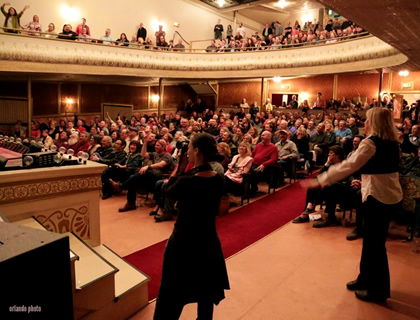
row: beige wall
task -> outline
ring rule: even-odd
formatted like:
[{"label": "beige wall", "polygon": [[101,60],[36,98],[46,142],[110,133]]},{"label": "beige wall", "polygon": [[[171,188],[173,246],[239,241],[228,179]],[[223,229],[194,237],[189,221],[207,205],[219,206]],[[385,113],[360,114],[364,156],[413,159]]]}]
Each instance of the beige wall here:
[{"label": "beige wall", "polygon": [[[86,18],[93,37],[98,38],[103,35],[106,28],[111,28],[111,34],[117,39],[123,31],[129,37],[137,32],[139,23],[143,22],[149,36],[153,36],[159,23],[162,23],[167,34],[167,40],[172,39],[175,31],[179,32],[187,41],[203,39],[209,39],[213,37],[213,29],[216,22],[220,18],[225,27],[233,22],[233,15],[230,13],[224,16],[212,12],[211,8],[201,7],[182,0],[155,0],[151,1],[127,0],[119,2],[108,0],[95,1],[91,0],[85,1],[75,0],[69,1],[31,0],[12,1],[12,5],[19,12],[27,3],[30,7],[21,18],[21,25],[27,24],[35,14],[39,16],[43,29],[46,30],[49,23],[53,22],[56,26],[56,31],[61,31],[64,24],[71,23],[74,30],[82,17]],[[255,27],[255,30],[263,30],[261,25],[245,18],[239,18],[249,27]],[[172,27],[174,22],[181,23],[181,28]],[[70,8],[67,13],[63,13],[62,7]]]}]

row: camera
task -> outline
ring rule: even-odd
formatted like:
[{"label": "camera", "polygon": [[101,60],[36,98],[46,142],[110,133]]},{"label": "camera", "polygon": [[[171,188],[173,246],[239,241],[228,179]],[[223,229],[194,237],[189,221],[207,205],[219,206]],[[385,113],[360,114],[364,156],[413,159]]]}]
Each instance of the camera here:
[{"label": "camera", "polygon": [[176,148],[180,150],[184,153],[185,152],[187,152],[189,144],[189,141],[185,140],[181,140],[183,141],[178,141],[176,144]]}]

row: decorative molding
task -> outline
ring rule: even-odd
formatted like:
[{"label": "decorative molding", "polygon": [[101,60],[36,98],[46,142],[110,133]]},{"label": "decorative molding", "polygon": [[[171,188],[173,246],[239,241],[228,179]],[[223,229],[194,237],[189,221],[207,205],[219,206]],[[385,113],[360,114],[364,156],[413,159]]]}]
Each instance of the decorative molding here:
[{"label": "decorative molding", "polygon": [[30,200],[56,197],[64,193],[68,194],[69,192],[74,193],[80,193],[95,190],[99,190],[101,187],[101,178],[97,176],[95,177],[81,177],[76,176],[65,180],[57,180],[37,182],[31,181],[26,181],[14,183],[13,185],[0,185],[0,204],[5,204]]},{"label": "decorative molding", "polygon": [[35,218],[49,231],[57,233],[61,233],[72,232],[76,234],[83,239],[89,239],[90,237],[89,208],[88,204],[84,204],[77,207],[71,207],[64,209],[55,210],[52,212],[45,214],[41,214],[35,215]]},{"label": "decorative molding", "polygon": [[86,74],[110,74],[163,77],[168,78],[223,78],[259,76],[266,77],[277,75],[281,72],[282,76],[325,73],[338,73],[350,71],[369,70],[381,67],[389,67],[401,64],[407,61],[407,57],[386,43],[372,36],[325,45],[303,46],[298,48],[288,49],[227,53],[188,53],[126,48],[96,44],[83,43],[12,35],[6,34],[0,34],[0,60],[8,62],[0,64],[0,71],[47,72],[59,73],[68,72]]}]

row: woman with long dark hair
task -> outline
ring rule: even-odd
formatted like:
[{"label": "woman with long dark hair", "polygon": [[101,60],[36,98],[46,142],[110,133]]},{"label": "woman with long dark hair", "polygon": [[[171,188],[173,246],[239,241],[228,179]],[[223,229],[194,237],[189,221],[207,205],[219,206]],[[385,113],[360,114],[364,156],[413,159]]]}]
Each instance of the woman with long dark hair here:
[{"label": "woman with long dark hair", "polygon": [[[25,6],[19,14],[17,14],[17,11],[12,7],[9,8],[7,12],[6,12],[4,8],[7,5],[11,5],[9,4],[11,3],[7,2],[1,6],[1,10],[3,14],[5,17],[5,21],[3,26],[15,29],[19,29],[21,28],[20,23],[20,19],[26,9],[30,8],[28,7],[30,6],[26,5]],[[4,32],[13,33],[18,33],[18,30],[4,29]]]},{"label": "woman with long dark hair", "polygon": [[186,174],[178,177],[167,189],[166,196],[177,200],[179,213],[174,229],[167,243],[164,256],[161,285],[157,299],[154,320],[163,320],[179,319],[185,304],[192,303],[198,303],[198,319],[212,319],[213,306],[224,299],[224,290],[229,288],[228,276],[220,242],[216,229],[216,218],[223,188],[223,178],[212,169],[209,162],[213,160],[217,151],[214,137],[206,133],[193,135],[188,150],[188,161],[194,163],[195,167]]},{"label": "woman with long dark hair", "polygon": [[391,111],[386,108],[372,108],[366,113],[365,132],[367,137],[360,143],[359,147],[350,158],[335,166],[315,179],[306,182],[306,186],[315,188],[330,185],[344,178],[357,171],[361,172],[362,176],[361,182],[362,204],[361,208],[364,219],[363,244],[360,266],[360,272],[357,279],[348,283],[347,288],[355,291],[356,298],[371,302],[385,302],[390,296],[390,278],[387,254],[385,245],[391,216],[396,211],[403,196],[398,173],[400,151],[398,138]]}]

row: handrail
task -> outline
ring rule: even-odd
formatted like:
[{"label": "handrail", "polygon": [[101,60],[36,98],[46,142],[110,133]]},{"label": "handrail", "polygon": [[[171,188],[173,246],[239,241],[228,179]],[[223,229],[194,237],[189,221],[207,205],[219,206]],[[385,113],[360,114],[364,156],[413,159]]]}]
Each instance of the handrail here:
[{"label": "handrail", "polygon": [[[122,42],[114,40],[112,41],[104,40],[90,37],[86,39],[80,36],[74,41],[97,45],[103,45],[103,41],[109,42],[114,46],[123,47],[133,49],[138,49],[166,51],[170,51],[182,53],[184,52],[189,53],[229,53],[256,52],[264,50],[271,50],[275,51],[279,50],[299,48],[310,46],[315,46],[329,44],[330,39],[286,45],[281,44],[273,46],[250,47],[244,48],[226,48],[223,50],[218,48],[211,51],[207,48],[194,49],[184,48],[183,49],[163,47],[151,45],[128,42],[123,42],[125,45],[121,45]],[[0,30],[11,30],[15,33],[11,33],[6,31],[3,33],[15,36],[22,36],[60,41],[69,41],[63,38],[69,37],[67,35],[54,33],[36,31],[32,30],[16,29],[8,27],[0,27]],[[335,43],[340,43],[370,36],[372,35],[368,32],[364,32],[348,36],[337,37]],[[190,44],[176,31],[175,31],[188,45]],[[40,36],[31,35],[34,33],[40,34]],[[207,40],[201,40],[204,41],[211,41],[212,39]],[[197,42],[200,40],[195,40],[191,42]]]}]

